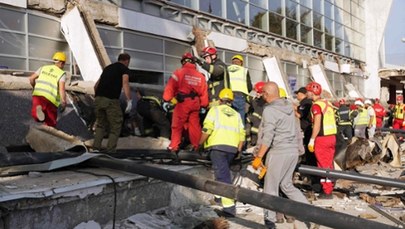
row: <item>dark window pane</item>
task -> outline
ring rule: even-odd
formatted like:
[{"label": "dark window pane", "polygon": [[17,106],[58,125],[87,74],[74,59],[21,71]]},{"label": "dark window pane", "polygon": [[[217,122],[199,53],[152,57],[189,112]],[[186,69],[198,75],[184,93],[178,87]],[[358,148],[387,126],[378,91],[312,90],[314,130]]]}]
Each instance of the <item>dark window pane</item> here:
[{"label": "dark window pane", "polygon": [[217,16],[222,16],[222,9],[221,2],[223,1],[211,0],[200,0],[200,10]]},{"label": "dark window pane", "polygon": [[25,35],[10,32],[6,32],[0,31],[0,49],[2,54],[6,54],[22,56],[26,54],[25,52],[26,42]]},{"label": "dark window pane", "polygon": [[286,7],[285,12],[286,10],[286,15],[287,17],[292,19],[297,20],[297,10],[298,4],[295,2],[291,0],[288,0],[286,3]]},{"label": "dark window pane", "polygon": [[28,20],[29,27],[28,29],[29,33],[36,34],[42,36],[53,37],[51,38],[65,39],[60,31],[60,22],[51,19],[33,15],[29,15],[28,18],[29,22]]},{"label": "dark window pane", "polygon": [[308,8],[301,6],[301,23],[302,23],[308,26],[312,26],[311,14],[311,10],[312,9]]},{"label": "dark window pane", "polygon": [[342,40],[340,39],[335,39],[335,52],[340,54],[344,54],[344,44]]},{"label": "dark window pane", "polygon": [[333,36],[326,34],[325,37],[325,49],[332,51],[333,47]]},{"label": "dark window pane", "polygon": [[327,18],[325,18],[325,32],[329,34],[333,34],[333,21],[331,19]]},{"label": "dark window pane", "polygon": [[314,46],[321,48],[322,48],[322,32],[320,31],[314,30]]},{"label": "dark window pane", "polygon": [[228,0],[227,3],[227,18],[230,20],[245,24],[245,9],[247,4],[246,3],[241,1],[242,0]]},{"label": "dark window pane", "polygon": [[281,14],[281,0],[269,0],[269,10]]},{"label": "dark window pane", "polygon": [[266,30],[266,20],[265,13],[266,15],[266,10],[250,5],[250,26],[252,26],[261,29]]},{"label": "dark window pane", "polygon": [[317,13],[312,14],[314,15],[313,22],[314,23],[313,27],[317,29],[322,30],[322,15]]},{"label": "dark window pane", "polygon": [[126,47],[132,49],[133,49],[156,52],[162,52],[163,50],[163,42],[162,40],[157,38],[130,33],[124,33],[124,47]]},{"label": "dark window pane", "polygon": [[277,34],[282,35],[282,25],[283,17],[274,13],[269,13],[269,20],[270,28],[270,32]]},{"label": "dark window pane", "polygon": [[297,29],[298,23],[294,21],[287,19],[286,22],[286,33],[287,37],[292,39],[297,40]]},{"label": "dark window pane", "polygon": [[307,44],[312,45],[312,35],[311,31],[312,31],[311,27],[305,26],[306,25],[301,25],[301,42],[303,42]]},{"label": "dark window pane", "polygon": [[10,10],[2,8],[0,8],[0,16],[1,14],[0,21],[0,28],[8,29],[9,30],[24,31],[25,25],[24,15],[23,13]]}]

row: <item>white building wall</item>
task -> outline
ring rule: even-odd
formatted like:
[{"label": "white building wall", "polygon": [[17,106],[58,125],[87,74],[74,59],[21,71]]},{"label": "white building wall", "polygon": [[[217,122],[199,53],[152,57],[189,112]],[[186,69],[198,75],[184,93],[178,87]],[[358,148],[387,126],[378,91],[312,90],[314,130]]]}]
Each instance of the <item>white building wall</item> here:
[{"label": "white building wall", "polygon": [[380,98],[380,79],[378,75],[378,71],[383,65],[380,58],[380,53],[384,52],[383,47],[383,40],[385,28],[388,18],[392,4],[392,0],[377,1],[373,0],[367,0],[365,3],[365,32],[366,40],[365,38],[366,62],[366,70],[370,76],[364,82],[364,96],[368,98]]}]

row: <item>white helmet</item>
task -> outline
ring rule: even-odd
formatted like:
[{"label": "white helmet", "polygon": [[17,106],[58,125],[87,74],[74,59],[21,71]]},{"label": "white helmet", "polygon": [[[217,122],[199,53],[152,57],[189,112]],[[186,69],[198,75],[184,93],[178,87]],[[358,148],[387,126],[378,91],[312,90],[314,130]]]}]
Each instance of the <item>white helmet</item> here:
[{"label": "white helmet", "polygon": [[372,105],[372,101],[370,99],[366,99],[364,102],[364,104]]},{"label": "white helmet", "polygon": [[354,104],[356,105],[363,106],[364,106],[363,102],[359,100],[356,100]]}]

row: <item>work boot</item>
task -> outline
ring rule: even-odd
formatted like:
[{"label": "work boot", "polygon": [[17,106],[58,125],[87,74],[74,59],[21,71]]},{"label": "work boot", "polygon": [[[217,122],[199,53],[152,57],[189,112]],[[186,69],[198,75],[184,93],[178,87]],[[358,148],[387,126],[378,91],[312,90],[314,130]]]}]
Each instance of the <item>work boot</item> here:
[{"label": "work boot", "polygon": [[38,121],[43,122],[45,119],[45,115],[42,109],[42,106],[41,105],[37,105],[36,108],[36,114]]},{"label": "work boot", "polygon": [[276,224],[273,222],[268,220],[264,220],[265,228],[270,229],[276,229]]}]

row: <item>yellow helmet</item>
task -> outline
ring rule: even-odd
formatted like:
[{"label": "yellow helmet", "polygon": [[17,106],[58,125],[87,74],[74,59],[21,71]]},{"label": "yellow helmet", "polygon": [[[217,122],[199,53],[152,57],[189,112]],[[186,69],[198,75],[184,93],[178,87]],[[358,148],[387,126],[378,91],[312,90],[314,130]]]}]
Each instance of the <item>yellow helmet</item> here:
[{"label": "yellow helmet", "polygon": [[282,98],[286,98],[287,97],[287,93],[286,93],[285,89],[281,88],[279,88],[279,97]]},{"label": "yellow helmet", "polygon": [[55,60],[59,61],[66,62],[66,55],[62,52],[55,52],[52,59]]},{"label": "yellow helmet", "polygon": [[225,88],[221,90],[219,94],[219,98],[222,100],[226,99],[234,101],[232,100],[234,100],[234,96],[232,90],[228,88]]},{"label": "yellow helmet", "polygon": [[232,58],[232,60],[235,59],[237,59],[243,62],[244,60],[242,55],[238,54],[236,56],[235,54]]}]

